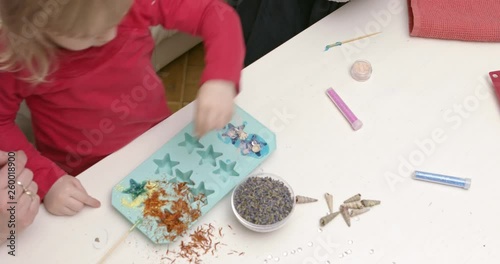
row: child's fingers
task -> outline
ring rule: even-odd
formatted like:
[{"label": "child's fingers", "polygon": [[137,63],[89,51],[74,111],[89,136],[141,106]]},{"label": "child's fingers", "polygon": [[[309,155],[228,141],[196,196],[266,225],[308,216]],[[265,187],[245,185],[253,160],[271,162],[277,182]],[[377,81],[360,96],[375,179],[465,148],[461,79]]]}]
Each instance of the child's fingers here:
[{"label": "child's fingers", "polygon": [[203,114],[202,119],[203,121],[201,129],[201,135],[204,135],[215,128],[215,124],[217,121],[217,113],[211,110],[207,110],[209,111],[204,111]]},{"label": "child's fingers", "polygon": [[100,202],[96,199],[87,194],[85,190],[83,190],[75,189],[75,190],[71,195],[72,197],[86,205],[90,206],[91,207],[96,208],[100,207]]},{"label": "child's fingers", "polygon": [[231,104],[231,108],[230,109],[226,114],[225,119],[223,123],[223,127],[224,126],[228,123],[230,122],[233,117],[235,109],[234,111],[234,104]]},{"label": "child's fingers", "polygon": [[204,133],[205,135],[206,127],[206,123],[203,116],[200,119],[200,120],[197,131],[196,136],[199,138],[203,137]]},{"label": "child's fingers", "polygon": [[85,194],[88,196],[82,201],[82,202],[89,206],[96,208],[100,207],[100,202],[96,199],[89,195],[79,180],[75,178],[75,180],[74,182],[76,187],[80,190]]},{"label": "child's fingers", "polygon": [[198,138],[200,138],[208,132],[210,131],[216,118],[216,113],[214,113],[214,108],[213,104],[212,106],[206,103],[200,102],[197,107],[197,111],[195,120],[196,128],[196,134]]},{"label": "child's fingers", "polygon": [[95,198],[94,198],[90,196],[89,195],[85,202],[84,203],[89,206],[93,208],[99,208],[101,205],[100,201]]},{"label": "child's fingers", "polygon": [[100,207],[100,202],[96,199],[90,196],[85,189],[81,183],[78,179],[74,178],[73,182],[76,189],[72,196],[76,199],[85,204],[91,207],[96,208]]},{"label": "child's fingers", "polygon": [[79,201],[76,199],[72,197],[69,197],[67,201],[65,203],[66,207],[67,207],[73,211],[76,212],[80,212],[85,206],[85,204],[83,202]]},{"label": "child's fingers", "polygon": [[215,125],[214,129],[222,129],[231,119],[229,115],[220,115],[215,123]]},{"label": "child's fingers", "polygon": [[86,194],[87,194],[87,191],[86,190],[81,183],[77,178],[73,178],[73,181],[72,182],[74,186],[75,187],[79,190]]},{"label": "child's fingers", "polygon": [[60,210],[59,215],[62,215],[71,216],[75,215],[79,212],[75,211],[74,211],[68,207],[64,206],[66,207],[64,207]]},{"label": "child's fingers", "polygon": [[220,113],[214,113],[211,118],[212,118],[208,128],[207,129],[207,133],[214,130],[221,129],[226,125],[226,117],[224,114]]},{"label": "child's fingers", "polygon": [[199,105],[196,106],[195,119],[195,134],[198,138],[201,137],[202,133],[201,132],[203,124],[202,112],[199,106]]}]

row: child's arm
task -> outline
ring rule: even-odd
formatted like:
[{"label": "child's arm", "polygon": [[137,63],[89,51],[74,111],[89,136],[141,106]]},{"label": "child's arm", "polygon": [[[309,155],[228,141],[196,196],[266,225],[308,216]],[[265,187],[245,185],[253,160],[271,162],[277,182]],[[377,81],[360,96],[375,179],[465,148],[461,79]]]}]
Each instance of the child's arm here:
[{"label": "child's arm", "polygon": [[33,173],[33,181],[38,184],[38,194],[41,199],[45,199],[45,208],[51,213],[57,215],[73,215],[82,210],[85,205],[87,205],[95,208],[100,206],[100,202],[89,195],[81,184],[78,179],[67,174],[53,162],[39,153],[28,141],[25,136],[15,123],[16,114],[23,99],[20,81],[16,81],[14,74],[4,72],[0,74],[0,150],[11,151],[23,150],[28,158],[26,168],[30,169]]},{"label": "child's arm", "polygon": [[217,79],[229,81],[238,87],[245,51],[244,42],[240,19],[234,9],[220,0],[140,0],[146,3],[146,7],[149,6],[152,25],[161,25],[166,28],[179,30],[194,35],[202,37],[205,49],[205,62],[206,66],[201,77],[201,83],[211,80]]},{"label": "child's arm", "polygon": [[240,75],[242,71],[245,47],[239,17],[231,7],[219,0],[145,0],[146,6],[142,6],[149,11],[152,26],[160,24],[166,28],[178,30],[202,37],[205,49],[205,62],[206,66],[201,77],[201,86],[197,96],[195,116],[195,134],[199,137],[214,129],[220,129],[230,121],[233,114],[234,104],[234,98],[239,88]]},{"label": "child's arm", "polygon": [[27,139],[23,133],[15,123],[16,114],[23,99],[20,93],[20,87],[17,86],[17,82],[13,74],[2,72],[0,75],[0,149],[6,151],[14,151],[23,150],[28,158],[26,166],[35,174],[33,180],[39,185],[38,194],[42,200],[56,180],[67,173],[50,160],[42,156]]}]

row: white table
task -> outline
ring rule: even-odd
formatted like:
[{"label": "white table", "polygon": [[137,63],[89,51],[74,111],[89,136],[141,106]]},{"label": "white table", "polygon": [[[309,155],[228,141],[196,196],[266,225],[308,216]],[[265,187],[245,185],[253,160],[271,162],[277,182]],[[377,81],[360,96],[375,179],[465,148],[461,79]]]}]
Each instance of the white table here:
[{"label": "white table", "polygon": [[[231,212],[229,195],[200,220],[200,224],[211,223],[224,227],[226,234],[222,240],[228,246],[220,251],[217,258],[206,255],[203,263],[262,263],[271,255],[270,263],[448,263],[497,263],[500,259],[500,190],[500,113],[487,72],[499,69],[500,47],[496,44],[438,40],[408,37],[406,0],[355,0],[327,17],[244,70],[242,83],[243,89],[237,100],[239,105],[275,132],[278,140],[277,151],[258,169],[282,176],[294,187],[295,193],[320,198],[318,203],[297,206],[289,223],[280,230],[265,234],[251,232],[239,224]],[[113,186],[192,120],[192,103],[124,148],[103,160],[78,177],[90,193],[104,204],[100,209],[86,209],[76,217],[53,217],[42,209],[36,221],[17,241],[17,258],[7,257],[5,246],[0,249],[1,263],[95,263],[131,225],[110,204],[110,193]],[[323,198],[325,191],[334,194],[336,205],[353,194],[361,193],[364,198],[380,199],[383,203],[353,222],[349,229],[340,217],[319,231],[318,219],[328,211]],[[137,230],[131,234],[109,259],[109,263],[159,263],[167,247],[154,245]],[[411,180],[409,171],[415,169],[472,178],[472,187],[468,190]],[[355,133],[323,92],[333,86],[365,125]],[[347,73],[355,59],[366,59],[372,63],[374,71],[371,79],[364,83],[355,82]],[[323,51],[326,44],[379,30],[384,32],[370,39]],[[92,243],[95,237],[107,232],[108,242],[103,249],[95,249]],[[229,249],[245,252],[244,256],[228,255]],[[347,251],[352,253],[340,258],[340,254]],[[420,145],[425,145],[428,150],[422,151]],[[229,233],[227,225],[234,229]]]}]

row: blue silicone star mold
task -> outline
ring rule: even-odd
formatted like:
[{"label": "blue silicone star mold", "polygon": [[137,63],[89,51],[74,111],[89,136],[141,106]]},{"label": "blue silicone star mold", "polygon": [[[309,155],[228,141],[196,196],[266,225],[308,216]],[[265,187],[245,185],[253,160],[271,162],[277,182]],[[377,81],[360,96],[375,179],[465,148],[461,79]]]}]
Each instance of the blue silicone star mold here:
[{"label": "blue silicone star mold", "polygon": [[178,169],[175,170],[176,177],[171,180],[171,182],[185,182],[189,185],[193,185],[195,184],[191,179],[192,173],[193,175],[193,170],[187,171],[188,172],[183,172]]},{"label": "blue silicone star mold", "polygon": [[170,157],[170,154],[166,154],[163,159],[154,159],[153,161],[158,167],[156,171],[154,172],[157,174],[161,171],[159,170],[164,168],[167,170],[167,174],[172,176],[173,174],[173,167],[174,167],[180,164],[178,161],[172,161]]},{"label": "blue silicone star mold", "polygon": [[[265,160],[276,148],[275,134],[242,109],[236,106],[234,115],[223,130],[213,131],[208,133],[199,139],[194,136],[194,121],[188,124],[142,163],[130,173],[123,178],[112,190],[112,204],[133,226],[139,219],[143,222],[135,227],[146,235],[154,244],[170,244],[186,233],[166,227],[165,222],[180,221],[188,228],[194,227],[199,218],[191,217],[184,213],[175,218],[179,211],[180,201],[174,208],[174,204],[180,199],[189,205],[185,212],[190,212],[199,217],[203,217],[236,186],[240,183]],[[154,208],[154,199],[159,199],[165,202],[157,206],[166,214],[146,215],[146,208]]]},{"label": "blue silicone star mold", "polygon": [[201,159],[199,163],[200,165],[205,163],[206,162],[210,164],[215,167],[216,165],[216,159],[224,154],[220,153],[221,152],[214,152],[213,147],[211,144],[205,151],[201,150],[196,152],[201,156]]},{"label": "blue silicone star mold", "polygon": [[185,136],[185,140],[184,141],[179,143],[178,145],[186,148],[189,154],[190,154],[197,148],[204,148],[204,145],[201,144],[198,139],[194,137],[187,133],[185,133],[184,136]]},{"label": "blue silicone star mold", "polygon": [[227,163],[223,161],[219,161],[219,166],[220,168],[215,170],[213,173],[228,176],[239,176],[240,174],[236,171],[234,169],[236,165],[236,162],[229,163],[229,162]]},{"label": "blue silicone star mold", "polygon": [[215,192],[214,190],[209,190],[205,188],[205,184],[203,181],[197,186],[199,187],[194,188],[190,188],[190,192],[195,196],[197,196],[201,194],[205,196],[203,197],[207,197]]}]

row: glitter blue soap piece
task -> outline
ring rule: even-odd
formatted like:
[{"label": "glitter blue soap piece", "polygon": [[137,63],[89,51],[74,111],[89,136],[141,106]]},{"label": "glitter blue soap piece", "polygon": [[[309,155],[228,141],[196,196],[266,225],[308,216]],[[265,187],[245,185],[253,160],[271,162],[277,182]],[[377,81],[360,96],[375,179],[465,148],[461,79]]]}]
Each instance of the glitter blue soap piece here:
[{"label": "glitter blue soap piece", "polygon": [[471,179],[469,178],[462,178],[451,176],[426,172],[419,171],[415,171],[413,175],[412,176],[413,179],[419,180],[436,183],[452,186],[461,188],[465,189],[469,189],[471,184]]},{"label": "glitter blue soap piece", "polygon": [[131,198],[134,199],[138,197],[140,195],[146,192],[145,185],[146,185],[146,181],[144,181],[141,183],[137,183],[134,179],[130,179],[129,184],[130,182],[130,187],[122,192],[128,194],[129,194],[133,197]]}]

